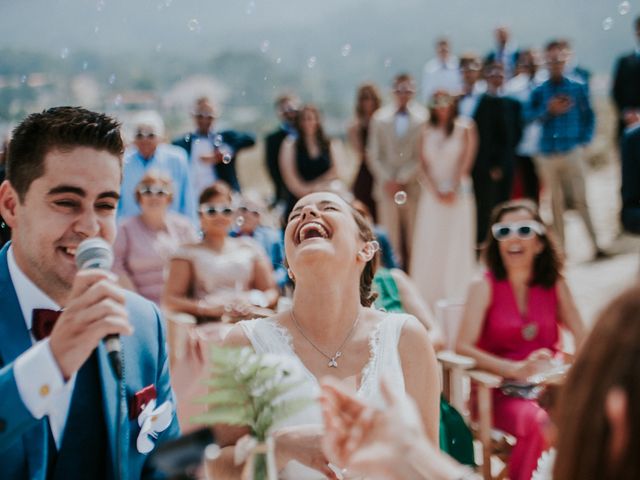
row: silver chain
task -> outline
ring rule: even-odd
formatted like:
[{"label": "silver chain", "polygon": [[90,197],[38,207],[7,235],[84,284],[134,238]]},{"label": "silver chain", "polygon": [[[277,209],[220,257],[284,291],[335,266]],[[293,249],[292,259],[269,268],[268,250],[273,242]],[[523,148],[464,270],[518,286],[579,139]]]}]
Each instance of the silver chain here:
[{"label": "silver chain", "polygon": [[329,360],[328,366],[334,368],[338,368],[337,359],[342,356],[342,349],[351,337],[354,332],[359,320],[361,311],[359,308],[358,314],[348,334],[337,350],[333,356],[331,356],[325,353],[312,341],[308,338],[301,326],[298,322],[293,312],[293,308],[291,308],[290,313],[295,326],[306,341],[317,351],[322,355]]}]

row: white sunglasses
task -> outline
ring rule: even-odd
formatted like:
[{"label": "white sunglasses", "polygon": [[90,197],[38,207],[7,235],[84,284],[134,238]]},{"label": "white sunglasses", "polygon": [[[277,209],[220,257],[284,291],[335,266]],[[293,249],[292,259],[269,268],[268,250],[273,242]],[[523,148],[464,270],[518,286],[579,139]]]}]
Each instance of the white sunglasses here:
[{"label": "white sunglasses", "polygon": [[522,222],[506,223],[497,223],[492,226],[491,229],[493,236],[497,241],[503,241],[515,235],[521,239],[528,239],[532,238],[536,235],[541,236],[545,234],[546,232],[545,226],[536,221],[520,221]]}]

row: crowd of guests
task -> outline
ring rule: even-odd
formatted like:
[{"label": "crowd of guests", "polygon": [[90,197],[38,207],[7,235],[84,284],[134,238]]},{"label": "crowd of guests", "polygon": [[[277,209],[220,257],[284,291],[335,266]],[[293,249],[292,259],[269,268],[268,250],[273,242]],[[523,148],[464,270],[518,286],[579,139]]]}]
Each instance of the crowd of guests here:
[{"label": "crowd of guests", "polygon": [[[474,464],[470,436],[455,437],[469,446],[466,454],[446,450],[442,432],[453,431],[449,404],[441,399],[435,351],[444,348],[447,338],[432,312],[441,302],[464,302],[462,326],[454,347],[480,368],[507,379],[524,382],[533,375],[569,361],[560,331],[569,332],[578,356],[555,416],[531,397],[500,389],[493,392],[494,425],[517,439],[508,464],[511,480],[532,479],[544,451],[557,446],[556,478],[635,478],[638,473],[629,421],[635,414],[631,364],[637,365],[638,338],[621,338],[610,326],[632,322],[637,308],[633,291],[617,299],[589,336],[562,273],[566,251],[563,216],[568,207],[581,215],[596,259],[605,257],[591,220],[585,188],[585,149],[594,135],[595,116],[591,104],[588,72],[577,63],[567,40],[557,38],[544,45],[544,64],[537,49],[519,49],[504,26],[495,30],[496,46],[484,58],[474,54],[453,55],[447,38],[436,41],[436,57],[425,64],[419,93],[412,75],[402,73],[393,78],[391,103],[384,105],[379,89],[369,82],[359,86],[347,138],[360,163],[352,185],[345,185],[338,175],[342,151],[323,129],[321,110],[289,93],[275,100],[280,126],[265,138],[265,164],[273,184],[273,197],[267,200],[241,187],[236,170],[237,153],[256,144],[251,133],[216,129],[217,112],[209,98],[197,98],[192,111],[195,129],[166,144],[162,118],[149,113],[136,117],[132,141],[124,152],[114,251],[118,283],[162,307],[168,321],[191,317],[186,338],[169,337],[170,348],[188,350],[172,367],[178,403],[192,403],[195,383],[202,379],[205,345],[250,346],[258,352],[294,355],[307,375],[301,389],[318,390],[320,378],[331,372],[346,383],[323,385],[324,447],[321,406],[315,405],[288,420],[276,434],[282,478],[314,479],[314,470],[335,479],[332,462],[366,473],[385,471],[385,455],[375,457],[381,445],[406,442],[392,425],[396,422],[431,464],[417,467],[418,457],[401,457],[395,476],[401,478],[463,478],[468,472],[434,450],[437,443],[462,463]],[[640,234],[640,45],[633,54],[621,58],[616,66],[613,93],[619,113],[619,137],[622,160],[622,225],[629,231]],[[217,478],[236,478],[240,468],[233,462],[235,443],[246,432],[221,426],[215,430],[223,453],[206,467]],[[589,450],[577,445],[588,431],[611,456],[589,455],[592,470],[571,461]],[[579,387],[579,374],[600,380],[607,357],[618,359],[611,380],[590,389]],[[405,400],[418,406],[413,427],[399,419]],[[549,204],[554,222],[545,224],[536,205],[541,199]],[[594,408],[600,423],[590,429],[577,427]],[[640,43],[640,17],[634,25]]]}]

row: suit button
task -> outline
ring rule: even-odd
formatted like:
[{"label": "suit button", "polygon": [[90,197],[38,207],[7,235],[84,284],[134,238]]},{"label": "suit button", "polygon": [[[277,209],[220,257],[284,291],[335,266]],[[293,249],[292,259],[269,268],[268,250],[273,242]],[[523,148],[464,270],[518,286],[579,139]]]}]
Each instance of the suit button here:
[{"label": "suit button", "polygon": [[4,419],[0,419],[0,433],[4,432],[6,429],[6,421]]}]

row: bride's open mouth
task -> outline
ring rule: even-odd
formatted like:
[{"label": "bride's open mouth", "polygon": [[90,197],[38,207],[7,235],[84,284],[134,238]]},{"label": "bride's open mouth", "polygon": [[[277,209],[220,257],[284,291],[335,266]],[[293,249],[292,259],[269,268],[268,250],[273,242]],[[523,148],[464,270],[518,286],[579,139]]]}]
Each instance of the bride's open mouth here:
[{"label": "bride's open mouth", "polygon": [[311,221],[299,227],[294,238],[297,244],[310,240],[315,239],[331,239],[331,234],[330,230],[318,221]]}]

